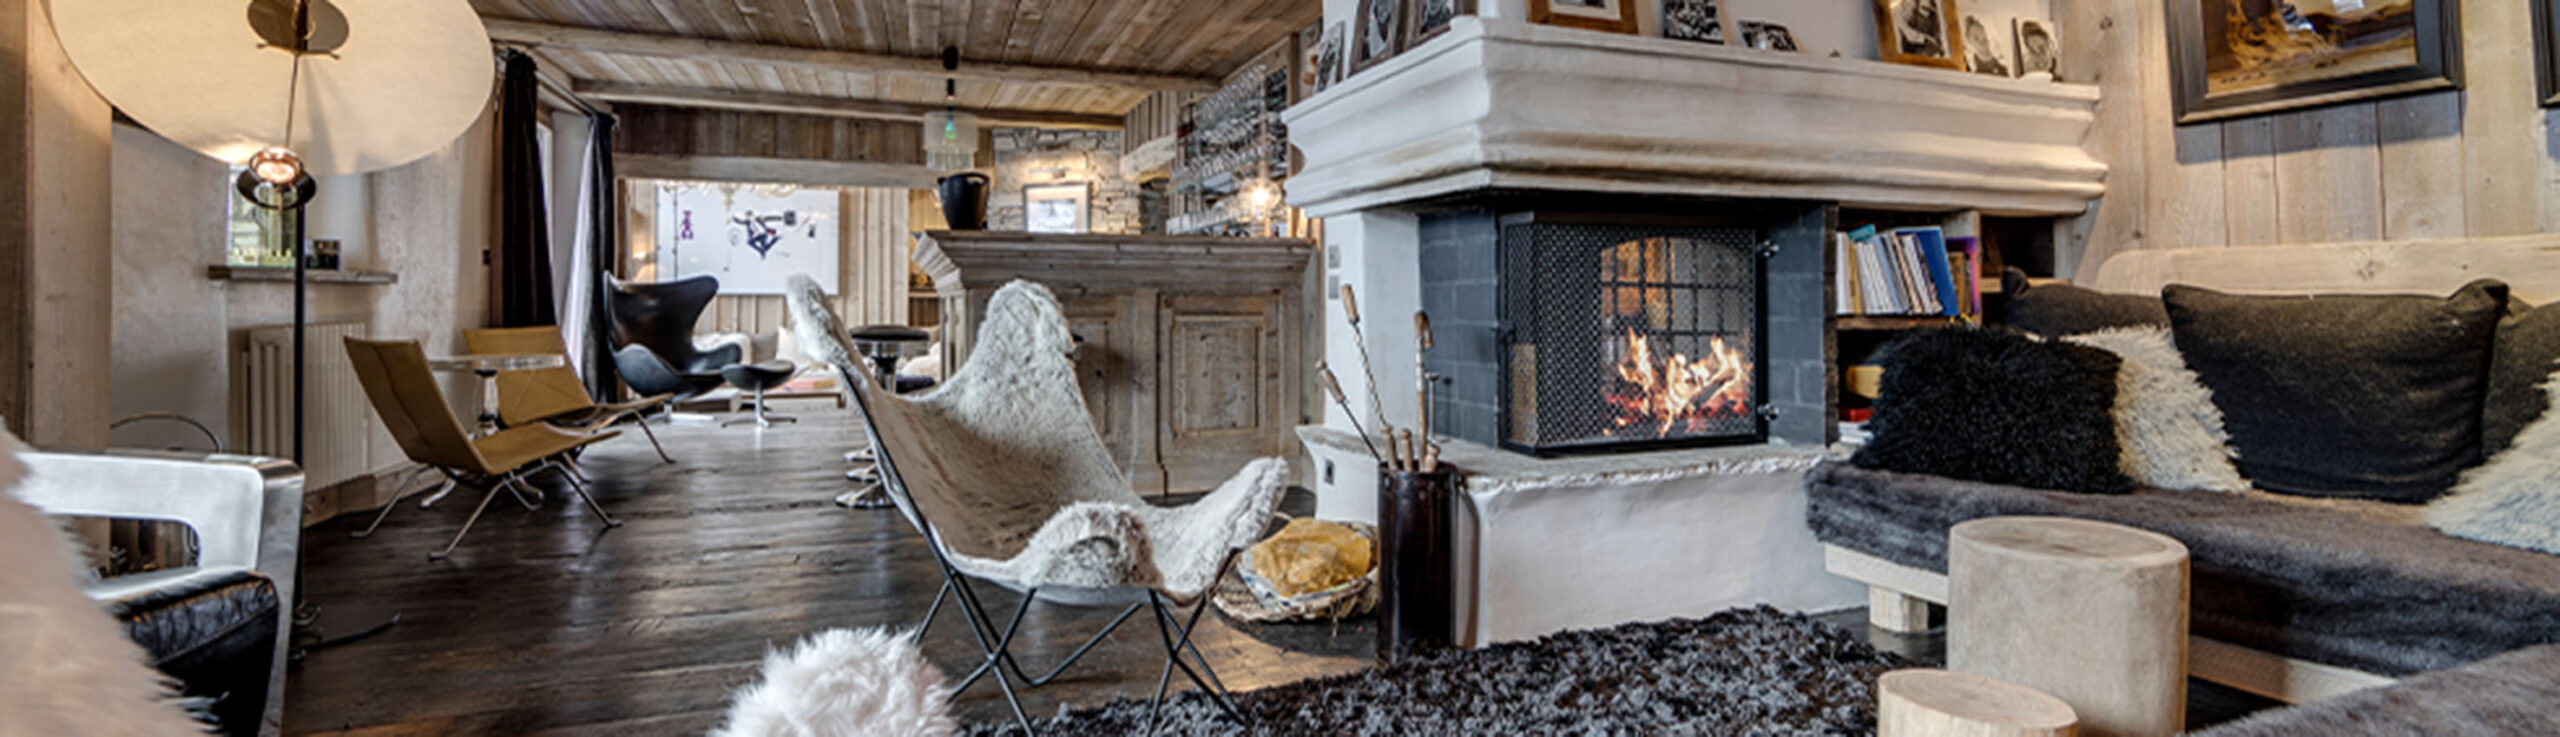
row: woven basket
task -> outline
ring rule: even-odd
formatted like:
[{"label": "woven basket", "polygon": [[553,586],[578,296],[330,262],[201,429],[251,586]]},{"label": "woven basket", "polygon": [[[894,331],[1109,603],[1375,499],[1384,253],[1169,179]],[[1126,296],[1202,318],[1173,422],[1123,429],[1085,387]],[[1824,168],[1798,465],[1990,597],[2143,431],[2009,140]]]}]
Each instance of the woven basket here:
[{"label": "woven basket", "polygon": [[[1374,563],[1365,575],[1328,590],[1287,598],[1265,595],[1245,580],[1247,567],[1252,566],[1250,556],[1240,556],[1235,569],[1218,582],[1212,593],[1214,603],[1226,616],[1243,621],[1260,622],[1297,621],[1346,618],[1367,614],[1375,607],[1379,596],[1379,571]],[[1346,521],[1341,523],[1375,544],[1376,528],[1370,524]]]}]

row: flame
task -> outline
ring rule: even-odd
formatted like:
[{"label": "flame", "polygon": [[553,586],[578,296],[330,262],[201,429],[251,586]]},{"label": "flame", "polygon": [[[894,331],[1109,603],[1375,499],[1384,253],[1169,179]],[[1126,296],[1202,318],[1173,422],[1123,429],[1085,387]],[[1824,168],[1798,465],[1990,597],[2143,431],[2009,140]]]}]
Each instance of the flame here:
[{"label": "flame", "polygon": [[1666,360],[1656,360],[1649,338],[1630,329],[1625,332],[1625,354],[1614,367],[1618,381],[1604,393],[1613,414],[1611,436],[1618,436],[1617,428],[1638,428],[1660,437],[1708,431],[1713,422],[1747,415],[1751,408],[1753,366],[1721,337],[1711,338],[1708,354],[1695,358],[1675,353]]}]

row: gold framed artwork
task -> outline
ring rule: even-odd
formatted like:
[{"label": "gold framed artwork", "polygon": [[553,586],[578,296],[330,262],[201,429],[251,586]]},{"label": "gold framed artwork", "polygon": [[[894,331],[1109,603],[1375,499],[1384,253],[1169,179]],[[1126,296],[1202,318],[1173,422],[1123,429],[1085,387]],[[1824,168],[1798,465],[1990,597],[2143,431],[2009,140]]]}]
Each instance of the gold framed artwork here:
[{"label": "gold framed artwork", "polygon": [[1962,70],[1966,68],[1964,38],[1956,26],[1957,16],[1956,0],[1874,0],[1880,57],[1886,62]]},{"label": "gold framed artwork", "polygon": [[2166,3],[2169,56],[2176,123],[2185,124],[2461,86],[2459,3],[2454,0],[2363,0],[2359,2],[2271,2],[2267,0],[2170,0]]},{"label": "gold framed artwork", "polygon": [[1627,34],[1639,32],[1634,0],[1528,0],[1528,18],[1534,23]]}]

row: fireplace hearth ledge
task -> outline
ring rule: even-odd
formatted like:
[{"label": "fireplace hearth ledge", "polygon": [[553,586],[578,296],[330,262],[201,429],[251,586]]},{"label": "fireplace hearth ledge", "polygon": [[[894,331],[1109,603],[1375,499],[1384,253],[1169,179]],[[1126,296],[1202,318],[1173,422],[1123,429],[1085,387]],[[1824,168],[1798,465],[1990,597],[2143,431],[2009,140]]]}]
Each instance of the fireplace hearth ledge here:
[{"label": "fireplace hearth ledge", "polygon": [[[1765,604],[1796,611],[1828,611],[1863,604],[1865,588],[1824,572],[1822,547],[1806,525],[1802,474],[1833,451],[1783,443],[1538,459],[1455,439],[1443,439],[1444,458],[1468,472],[1456,531],[1459,644],[1474,646],[1533,638],[1556,631],[1707,614],[1732,607]],[[1297,431],[1320,465],[1330,461],[1337,481],[1367,473],[1372,463],[1355,434],[1313,424]],[[1374,521],[1374,483],[1329,484],[1318,472],[1318,518]]]}]

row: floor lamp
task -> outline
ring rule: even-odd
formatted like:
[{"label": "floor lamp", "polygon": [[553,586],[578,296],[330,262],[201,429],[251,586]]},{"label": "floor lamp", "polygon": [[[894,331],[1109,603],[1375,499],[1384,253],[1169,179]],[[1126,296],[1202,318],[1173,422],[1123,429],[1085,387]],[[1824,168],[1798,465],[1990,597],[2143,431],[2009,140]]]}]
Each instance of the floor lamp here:
[{"label": "floor lamp", "polygon": [[[250,202],[278,213],[279,230],[293,252],[294,290],[292,459],[303,464],[308,264],[302,211],[317,193],[313,177],[362,174],[408,164],[449,145],[488,110],[495,76],[486,29],[469,3],[458,0],[259,0],[173,3],[166,0],[50,0],[50,15],[63,51],[90,86],[125,115],[168,140],[246,170],[233,184]],[[323,647],[377,632],[398,620],[396,613],[389,622],[312,647]]]}]

